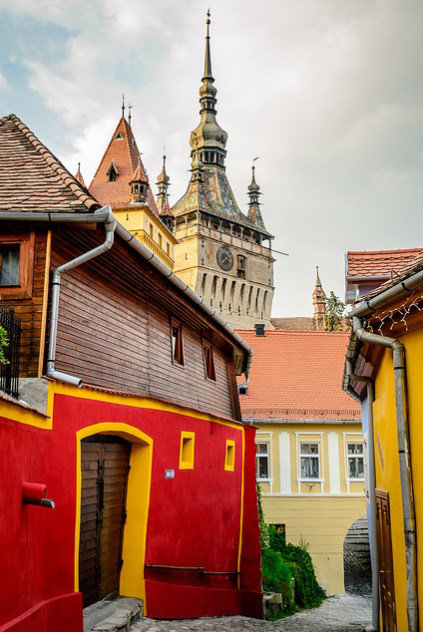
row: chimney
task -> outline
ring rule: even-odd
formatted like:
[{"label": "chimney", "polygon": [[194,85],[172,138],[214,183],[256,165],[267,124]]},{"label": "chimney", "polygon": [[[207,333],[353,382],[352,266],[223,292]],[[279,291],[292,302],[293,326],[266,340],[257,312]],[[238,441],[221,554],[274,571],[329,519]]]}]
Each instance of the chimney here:
[{"label": "chimney", "polygon": [[256,336],[261,336],[261,337],[265,336],[265,324],[256,324],[254,325],[256,332]]}]

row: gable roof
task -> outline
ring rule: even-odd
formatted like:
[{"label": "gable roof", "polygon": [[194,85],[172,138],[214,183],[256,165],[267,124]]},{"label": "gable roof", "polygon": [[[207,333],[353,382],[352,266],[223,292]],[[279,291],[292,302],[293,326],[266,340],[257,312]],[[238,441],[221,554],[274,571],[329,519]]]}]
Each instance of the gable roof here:
[{"label": "gable roof", "polygon": [[348,420],[353,422],[361,419],[360,406],[342,390],[340,385],[343,369],[348,333],[340,332],[280,331],[267,331],[265,336],[256,336],[255,331],[243,330],[238,332],[245,342],[253,348],[253,359],[248,386],[248,394],[240,397],[243,419],[267,419]]},{"label": "gable roof", "polygon": [[410,264],[413,260],[422,250],[421,248],[415,248],[413,249],[383,250],[375,251],[348,251],[346,257],[346,268],[347,279],[354,281],[355,278],[372,278],[387,279],[399,273],[406,265]]},{"label": "gable roof", "polygon": [[[130,182],[139,165],[142,178],[148,182],[148,179],[131,127],[123,116],[117,126],[89,187],[89,191],[104,205],[109,204],[114,208],[128,206],[131,198],[131,189]],[[158,216],[156,203],[150,186],[148,186],[147,201],[151,210]],[[113,181],[109,181],[108,172],[113,163],[119,176]]]},{"label": "gable roof", "polygon": [[0,211],[41,212],[62,212],[74,213],[92,211],[100,207],[99,203],[86,189],[39,140],[23,122],[13,113],[0,119]]}]

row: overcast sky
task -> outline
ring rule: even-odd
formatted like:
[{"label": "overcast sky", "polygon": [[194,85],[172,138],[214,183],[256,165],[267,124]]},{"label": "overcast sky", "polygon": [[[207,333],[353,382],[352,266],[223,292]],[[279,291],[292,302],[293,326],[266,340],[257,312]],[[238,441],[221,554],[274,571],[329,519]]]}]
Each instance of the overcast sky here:
[{"label": "overcast sky", "polygon": [[152,183],[159,172],[164,144],[171,183],[171,204],[184,193],[189,177],[189,133],[198,123],[198,90],[202,73],[206,8],[211,4],[212,61],[218,96],[218,121],[228,133],[227,172],[239,204],[245,212],[252,157],[259,156],[256,175],[263,192],[262,211],[267,228],[275,236],[274,248],[289,253],[289,258],[276,254],[274,316],[310,315],[316,264],[325,290],[344,296],[344,253],[348,250],[373,250],[422,246],[423,142],[423,4],[422,0],[63,0],[0,0],[0,116],[15,112],[73,173],[79,160],[88,185],[119,118],[122,92],[133,105],[133,127]]}]

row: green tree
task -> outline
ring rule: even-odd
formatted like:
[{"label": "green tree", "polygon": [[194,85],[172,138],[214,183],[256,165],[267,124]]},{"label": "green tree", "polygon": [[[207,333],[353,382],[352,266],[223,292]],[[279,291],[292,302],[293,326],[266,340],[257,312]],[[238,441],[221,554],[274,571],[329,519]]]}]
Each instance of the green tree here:
[{"label": "green tree", "polygon": [[0,325],[0,364],[8,364],[8,361],[5,356],[4,352],[9,343],[8,337],[8,334],[5,328]]},{"label": "green tree", "polygon": [[324,318],[324,331],[344,331],[346,319],[344,315],[345,305],[335,294],[332,290],[326,303]]}]

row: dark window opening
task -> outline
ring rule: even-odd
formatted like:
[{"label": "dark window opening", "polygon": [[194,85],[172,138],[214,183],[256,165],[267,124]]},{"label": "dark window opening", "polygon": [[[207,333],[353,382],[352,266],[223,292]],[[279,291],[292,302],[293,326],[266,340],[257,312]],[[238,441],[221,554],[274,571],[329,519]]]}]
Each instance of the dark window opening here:
[{"label": "dark window opening", "polygon": [[182,328],[181,324],[176,321],[172,320],[171,325],[171,332],[172,354],[172,359],[173,363],[182,366],[184,365],[183,340],[182,335]]},{"label": "dark window opening", "polygon": [[216,381],[216,377],[214,364],[213,349],[210,343],[206,342],[203,342],[203,356],[204,360],[206,377],[211,380]]},{"label": "dark window opening", "polygon": [[246,257],[242,255],[238,255],[237,258],[237,277],[243,279],[245,279],[246,269]]},{"label": "dark window opening", "polygon": [[117,135],[115,140],[123,140],[124,136],[123,136],[122,132],[119,132]]},{"label": "dark window opening", "polygon": [[0,286],[3,287],[19,286],[20,249],[20,244],[11,244],[9,245],[0,245]]}]

